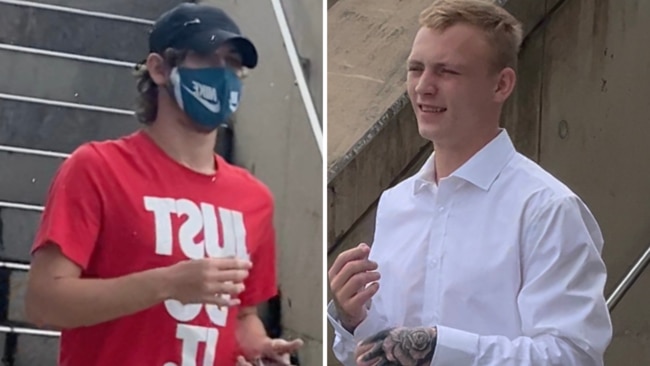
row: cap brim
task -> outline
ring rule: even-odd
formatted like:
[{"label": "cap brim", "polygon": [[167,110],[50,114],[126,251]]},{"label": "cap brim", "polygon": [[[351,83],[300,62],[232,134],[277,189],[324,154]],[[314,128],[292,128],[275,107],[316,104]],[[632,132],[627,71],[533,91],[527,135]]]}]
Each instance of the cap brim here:
[{"label": "cap brim", "polygon": [[187,41],[191,49],[199,53],[208,54],[213,52],[222,45],[228,41],[241,56],[243,66],[251,69],[256,67],[258,60],[258,54],[256,49],[252,42],[246,38],[242,36],[222,30],[218,29],[216,30],[206,31],[197,34]]}]

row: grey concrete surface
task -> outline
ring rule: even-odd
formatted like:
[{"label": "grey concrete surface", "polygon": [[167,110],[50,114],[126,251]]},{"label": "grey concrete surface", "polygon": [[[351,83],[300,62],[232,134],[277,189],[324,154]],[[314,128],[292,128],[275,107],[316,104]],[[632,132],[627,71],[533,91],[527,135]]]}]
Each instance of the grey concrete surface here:
[{"label": "grey concrete surface", "polygon": [[6,260],[12,260],[24,263],[31,259],[29,254],[36,230],[40,220],[41,212],[7,208],[0,208],[0,257]]},{"label": "grey concrete surface", "polygon": [[100,12],[120,15],[151,20],[155,19],[165,11],[180,3],[191,1],[171,0],[141,1],[125,0],[113,0],[109,1],[103,0],[39,0],[39,3],[49,4],[78,9],[96,12]]},{"label": "grey concrete surface", "polygon": [[14,153],[12,152],[0,151],[0,167],[2,167],[2,172],[10,172],[10,174],[0,174],[0,201],[6,201],[37,205],[43,205],[46,194],[53,176],[63,159],[57,158]]},{"label": "grey concrete surface", "polygon": [[9,279],[9,297],[7,318],[11,321],[16,322],[27,322],[27,321],[24,309],[24,302],[28,278],[28,272],[22,271],[14,270],[10,272]]},{"label": "grey concrete surface", "polygon": [[[650,134],[648,119],[650,108],[647,97],[650,92],[650,49],[638,45],[650,44],[650,3],[638,0],[608,1],[579,0],[569,2],[551,19],[544,33],[544,60],[540,66],[543,70],[541,110],[542,120],[540,135],[540,163],[576,191],[589,206],[601,226],[605,240],[604,256],[609,272],[606,294],[610,292],[650,243],[650,171],[646,169],[650,148],[647,139]],[[647,280],[638,284],[633,298],[623,300],[627,304],[614,312],[627,311],[628,315],[615,315],[614,322],[616,337],[608,352],[607,365],[650,365],[650,355],[639,347],[650,337]]]},{"label": "grey concrete surface", "polygon": [[[20,335],[18,339],[18,346],[14,361],[14,366],[56,366],[57,364],[59,339],[27,335]],[[0,334],[0,352],[4,352],[6,334]]]},{"label": "grey concrete surface", "polygon": [[504,107],[501,124],[506,128],[518,151],[535,161],[539,161],[539,132],[541,121],[541,115],[542,69],[539,65],[543,58],[543,36],[533,36],[526,43],[525,48],[521,51],[518,62],[517,86]]},{"label": "grey concrete surface", "polygon": [[309,60],[310,65],[307,76],[308,84],[317,112],[322,120],[323,110],[323,21],[322,17],[323,9],[323,4],[322,0],[304,0],[300,1],[290,0],[282,0],[282,5],[292,32],[294,42],[300,56]]},{"label": "grey concrete surface", "polygon": [[140,125],[134,116],[129,116],[117,114],[41,104],[0,99],[0,144],[69,153],[88,140],[100,140],[116,138],[136,130]]},{"label": "grey concrete surface", "polygon": [[0,3],[0,42],[14,45],[116,60],[137,62],[145,58],[148,53],[148,33],[151,26],[132,22],[115,20],[51,10],[14,5]]},{"label": "grey concrete surface", "polygon": [[389,110],[382,118],[380,122],[373,125],[373,129],[357,143],[364,147],[358,152],[352,149],[355,154],[344,166],[340,167],[336,164],[331,168],[328,184],[328,248],[340,241],[361,215],[377,200],[379,196],[405,168],[417,153],[429,143],[420,137],[412,108],[407,97],[403,96]]},{"label": "grey concrete surface", "polygon": [[0,92],[10,94],[107,107],[126,109],[132,109],[136,93],[135,82],[131,69],[126,67],[114,66],[11,51],[7,50],[0,50]]},{"label": "grey concrete surface", "polygon": [[647,336],[650,332],[650,296],[648,296],[648,288],[650,288],[650,271],[646,271],[639,278],[636,285],[630,290],[619,304],[612,314],[612,321],[615,326],[614,331],[614,337],[606,355],[606,366],[635,366],[647,365],[650,358],[650,337]]},{"label": "grey concrete surface", "polygon": [[405,66],[413,38],[419,26],[417,18],[422,10],[432,2],[428,0],[406,1],[392,0],[346,0],[335,3],[328,11],[328,93],[327,97],[328,109],[328,149],[327,164],[328,168],[351,151],[353,147],[394,102],[403,94],[406,77]]},{"label": "grey concrete surface", "polygon": [[[260,64],[245,81],[243,101],[234,127],[235,137],[235,162],[252,172],[269,186],[275,198],[276,208],[275,218],[278,244],[279,281],[282,292],[283,324],[288,336],[299,336],[308,341],[299,355],[303,365],[318,365],[322,359],[322,277],[323,273],[322,262],[322,214],[322,163],[295,80],[277,23],[270,2],[220,1],[206,1],[222,7],[239,22],[243,31],[256,43],[260,56]],[[309,12],[292,15],[314,22]],[[306,3],[293,10],[308,9],[311,5]]]}]

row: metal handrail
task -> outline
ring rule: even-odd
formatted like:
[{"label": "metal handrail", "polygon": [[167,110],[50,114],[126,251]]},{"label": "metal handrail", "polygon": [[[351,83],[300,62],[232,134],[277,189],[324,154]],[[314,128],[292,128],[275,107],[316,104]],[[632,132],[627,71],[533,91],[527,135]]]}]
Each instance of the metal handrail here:
[{"label": "metal handrail", "polygon": [[311,94],[308,88],[307,82],[301,65],[299,59],[298,52],[294,43],[290,28],[280,0],[271,0],[271,2],[289,59],[292,68],[295,76],[297,85],[307,114],[312,131],[315,140],[322,158],[324,153],[323,140],[323,133]]},{"label": "metal handrail", "polygon": [[46,337],[52,337],[56,338],[60,337],[61,333],[60,331],[45,330],[39,329],[30,328],[22,327],[4,326],[0,325],[0,333],[9,333],[27,335],[32,335]]},{"label": "metal handrail", "polygon": [[650,247],[649,245],[645,252],[637,261],[628,273],[618,285],[607,300],[607,304],[610,314],[633,285],[650,263]]},{"label": "metal handrail", "polygon": [[11,202],[4,201],[0,201],[0,208],[4,208],[21,210],[30,211],[40,212],[44,211],[44,206],[27,204]]},{"label": "metal handrail", "polygon": [[139,18],[97,11],[83,10],[84,9],[75,8],[37,2],[21,0],[0,0],[1,3],[20,6],[61,12],[66,13],[81,15],[112,20],[129,22],[138,24],[151,25],[155,22],[152,20]]}]

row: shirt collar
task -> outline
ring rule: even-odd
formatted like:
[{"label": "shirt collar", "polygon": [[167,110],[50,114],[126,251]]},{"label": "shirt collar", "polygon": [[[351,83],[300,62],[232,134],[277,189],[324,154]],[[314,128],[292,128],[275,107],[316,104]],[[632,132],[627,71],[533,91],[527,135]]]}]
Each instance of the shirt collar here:
[{"label": "shirt collar", "polygon": [[486,191],[490,189],[491,186],[515,153],[516,151],[512,142],[506,130],[501,128],[499,134],[491,141],[475,154],[464,164],[455,171],[452,175],[462,179]]},{"label": "shirt collar", "polygon": [[[516,151],[510,137],[505,129],[500,129],[498,135],[474,155],[466,162],[454,172],[450,175],[464,180],[486,191],[490,189],[491,186],[506,165],[510,160]],[[424,187],[435,183],[435,151],[426,161],[415,176],[413,187],[413,193],[415,194],[421,191]]]},{"label": "shirt collar", "polygon": [[416,194],[421,191],[427,186],[432,185],[436,185],[435,180],[435,161],[434,157],[435,155],[435,151],[425,162],[419,171],[416,173],[415,178],[413,185],[413,193]]}]

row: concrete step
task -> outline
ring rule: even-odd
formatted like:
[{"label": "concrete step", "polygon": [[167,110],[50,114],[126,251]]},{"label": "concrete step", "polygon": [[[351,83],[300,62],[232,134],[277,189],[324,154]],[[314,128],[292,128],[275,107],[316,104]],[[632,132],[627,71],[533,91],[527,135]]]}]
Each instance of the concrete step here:
[{"label": "concrete step", "polygon": [[150,25],[45,9],[0,3],[0,42],[14,45],[117,60],[137,62],[143,59],[148,54],[148,33],[151,27]]},{"label": "concrete step", "polygon": [[118,66],[32,54],[12,50],[0,49],[0,81],[0,93],[12,94],[46,99],[124,109],[132,109],[136,94],[135,81],[130,68],[123,66]]},{"label": "concrete step", "polygon": [[80,145],[91,140],[100,140],[116,138],[134,131],[141,126],[133,116],[65,107],[11,100],[0,99],[0,145],[6,145],[18,147],[27,147],[34,149],[70,153]]},{"label": "concrete step", "polygon": [[157,18],[162,13],[180,3],[185,2],[195,2],[193,1],[169,0],[143,1],[123,0],[113,0],[109,1],[103,0],[39,0],[38,3],[84,10],[94,12],[99,12],[146,19],[153,20]]},{"label": "concrete step", "polygon": [[[6,319],[8,323],[14,326],[29,328],[34,328],[49,332],[56,331],[51,328],[40,328],[33,325],[29,322],[28,323],[24,308],[28,277],[28,271],[19,269],[9,269],[5,268],[0,271],[0,280],[4,284],[8,284],[7,290],[8,290],[6,313]],[[46,337],[49,335],[41,334],[34,334],[42,337]]]},{"label": "concrete step", "polygon": [[[28,271],[12,270],[4,269],[3,276],[8,276],[9,290],[7,317],[7,321],[25,323],[26,321],[26,317],[24,309],[24,302],[28,276]],[[2,279],[5,281],[6,277]]]},{"label": "concrete step", "polygon": [[[59,158],[31,155],[2,151],[0,151],[0,164],[3,174],[0,174],[0,201],[14,202],[35,205],[43,205],[52,178],[61,163],[63,159]],[[7,172],[11,174],[5,174]]]},{"label": "concrete step", "polygon": [[[17,345],[16,354],[14,354],[14,361],[11,365],[16,366],[32,366],[36,365],[47,366],[52,366],[57,365],[58,350],[59,344],[59,339],[28,335],[19,335]],[[0,352],[4,353],[6,334],[0,334]],[[5,364],[10,365],[10,363]]]},{"label": "concrete step", "polygon": [[30,260],[30,250],[33,243],[35,233],[40,222],[41,212],[3,207],[0,207],[0,241],[2,244],[0,247],[0,257],[4,260],[10,261],[27,262]]}]

